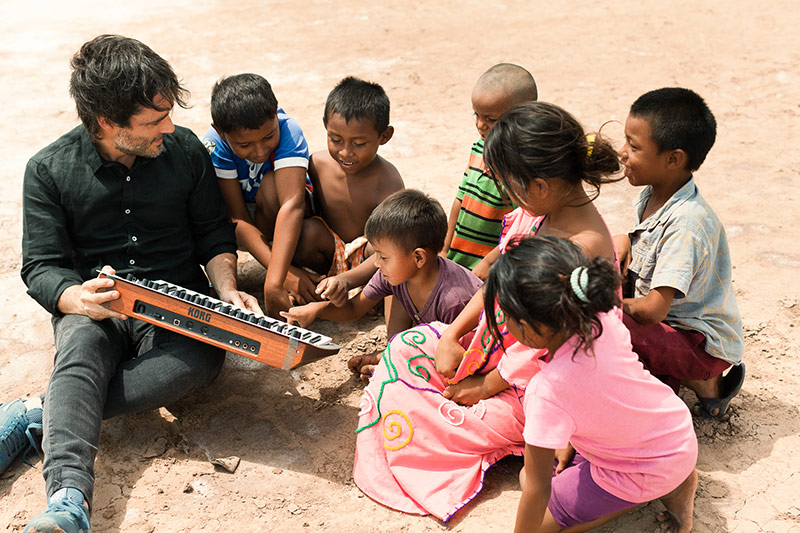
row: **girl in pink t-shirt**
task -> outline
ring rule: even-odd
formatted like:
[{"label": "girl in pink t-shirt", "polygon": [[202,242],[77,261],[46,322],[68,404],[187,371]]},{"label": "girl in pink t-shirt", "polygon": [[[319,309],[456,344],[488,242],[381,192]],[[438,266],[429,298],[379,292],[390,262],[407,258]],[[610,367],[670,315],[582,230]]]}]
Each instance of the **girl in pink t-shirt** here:
[{"label": "girl in pink t-shirt", "polygon": [[[583,523],[593,528],[622,514],[641,503],[660,498],[669,512],[659,516],[660,521],[677,520],[681,532],[691,530],[696,478],[697,443],[690,414],[684,403],[666,386],[645,370],[632,350],[628,332],[614,308],[619,305],[619,271],[605,258],[588,259],[574,243],[555,237],[529,237],[513,241],[492,268],[484,290],[488,328],[498,339],[500,321],[520,344],[530,347],[531,363],[540,367],[526,388],[524,400],[525,465],[521,474],[522,495],[517,514],[516,531],[554,531]],[[502,313],[494,312],[496,302]]]}]

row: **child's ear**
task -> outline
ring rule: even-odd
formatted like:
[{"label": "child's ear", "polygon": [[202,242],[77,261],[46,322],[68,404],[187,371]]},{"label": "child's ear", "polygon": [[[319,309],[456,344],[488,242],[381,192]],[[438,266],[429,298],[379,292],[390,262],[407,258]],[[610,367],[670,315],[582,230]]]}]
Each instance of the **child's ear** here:
[{"label": "child's ear", "polygon": [[386,128],[382,134],[381,134],[379,142],[380,145],[386,144],[393,136],[394,130],[393,125],[392,127],[391,125]]},{"label": "child's ear", "polygon": [[223,133],[217,128],[215,124],[212,123],[211,125],[212,127],[217,133],[220,137],[221,138],[223,137]]},{"label": "child's ear", "polygon": [[426,249],[420,248],[416,248],[412,252],[416,267],[419,269],[423,267],[427,262],[428,258],[428,253]]},{"label": "child's ear", "polygon": [[669,152],[667,159],[667,167],[673,170],[686,169],[688,161],[688,156],[684,150],[680,149],[676,149]]},{"label": "child's ear", "polygon": [[546,197],[550,191],[550,184],[549,180],[541,178],[535,178],[530,182],[529,191],[532,187],[540,197]]}]

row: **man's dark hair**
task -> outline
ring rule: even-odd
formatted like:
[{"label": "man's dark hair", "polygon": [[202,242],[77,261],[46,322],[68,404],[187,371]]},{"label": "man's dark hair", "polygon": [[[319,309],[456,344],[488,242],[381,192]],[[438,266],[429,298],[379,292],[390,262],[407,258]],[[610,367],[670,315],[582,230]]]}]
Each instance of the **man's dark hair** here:
[{"label": "man's dark hair", "polygon": [[214,86],[211,95],[211,115],[214,126],[221,132],[231,132],[244,129],[258,129],[268,120],[272,119],[277,115],[278,102],[268,81],[260,75],[249,73],[244,73],[220,79]]},{"label": "man's dark hair", "polygon": [[359,120],[367,120],[372,121],[378,134],[382,134],[389,125],[390,105],[388,97],[383,89],[379,84],[365,81],[354,77],[346,77],[339,82],[333,90],[329,93],[324,110],[323,122],[327,126],[328,119],[332,113],[337,113],[343,116],[348,123],[353,118]]},{"label": "man's dark hair", "polygon": [[689,89],[673,87],[654,90],[640,96],[631,106],[630,115],[647,121],[650,126],[652,139],[661,152],[680,149],[688,155],[687,168],[690,172],[697,170],[705,160],[707,154],[715,142],[716,130],[716,122],[714,116],[702,97]]},{"label": "man's dark hair", "polygon": [[168,108],[158,108],[154,101],[159,94],[170,104],[187,108],[188,91],[182,86],[168,62],[162,58],[146,45],[137,40],[117,35],[101,35],[84,44],[71,60],[70,94],[76,103],[78,115],[91,136],[97,139],[100,130],[97,118],[101,116],[121,127],[129,127],[131,117],[145,107],[165,112]]},{"label": "man's dark hair", "polygon": [[443,247],[447,229],[447,220],[444,210],[438,201],[419,190],[405,189],[391,195],[375,208],[365,224],[365,235],[370,243],[386,239],[405,251],[410,252],[417,248],[422,248],[437,254]]}]

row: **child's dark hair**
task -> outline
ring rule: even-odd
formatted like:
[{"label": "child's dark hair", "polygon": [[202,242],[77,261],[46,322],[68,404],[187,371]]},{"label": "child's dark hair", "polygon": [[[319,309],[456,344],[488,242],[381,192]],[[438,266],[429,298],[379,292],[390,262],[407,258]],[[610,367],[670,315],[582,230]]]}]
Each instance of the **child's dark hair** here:
[{"label": "child's dark hair", "polygon": [[343,116],[348,123],[352,118],[359,120],[370,120],[379,134],[383,133],[389,125],[390,118],[390,105],[388,97],[383,89],[379,84],[365,81],[351,76],[342,79],[328,95],[324,111],[323,122],[327,127],[328,117],[333,113],[337,113]]},{"label": "child's dark hair", "polygon": [[98,138],[100,129],[97,118],[103,116],[114,124],[125,128],[130,126],[130,118],[145,108],[167,111],[170,107],[160,108],[154,102],[159,95],[171,106],[175,104],[186,108],[189,93],[181,84],[168,62],[155,53],[151,48],[137,40],[123,36],[104,34],[86,42],[70,61],[72,70],[69,91],[76,104],[78,115],[92,138]]},{"label": "child's dark hair", "polygon": [[588,259],[577,245],[568,240],[550,236],[529,236],[512,240],[505,252],[492,266],[485,287],[485,311],[489,329],[497,344],[500,334],[494,307],[496,302],[502,310],[506,320],[511,319],[518,323],[524,320],[539,334],[538,326],[542,325],[565,334],[567,338],[577,335],[578,341],[573,356],[582,348],[587,352],[591,351],[593,342],[602,332],[602,326],[597,316],[620,304],[618,292],[620,276],[616,267],[605,258]]},{"label": "child's dark hair", "polygon": [[406,252],[410,252],[417,248],[422,248],[436,254],[443,248],[447,229],[447,220],[444,210],[438,201],[419,190],[406,189],[392,194],[376,207],[366,222],[365,235],[369,242],[373,243],[380,240],[387,239]]},{"label": "child's dark hair", "polygon": [[249,73],[244,73],[223,78],[216,82],[212,89],[211,98],[211,115],[214,126],[221,132],[232,132],[245,129],[251,130],[260,128],[266,121],[276,117],[278,105],[277,100],[268,81],[260,75]]},{"label": "child's dark hair", "polygon": [[596,197],[602,184],[617,181],[624,176],[610,177],[620,169],[618,154],[609,141],[598,133],[590,143],[582,126],[574,116],[558,106],[544,102],[528,102],[510,108],[492,128],[485,140],[484,160],[494,179],[500,183],[516,203],[524,205],[524,194],[534,178],[546,179],[559,177],[574,185],[586,182],[596,190],[592,199]]},{"label": "child's dark hair", "polygon": [[682,149],[688,156],[687,167],[688,171],[695,171],[701,166],[715,141],[716,133],[716,119],[702,97],[690,89],[673,87],[654,90],[641,95],[631,106],[630,115],[647,121],[650,126],[652,139],[661,152]]}]

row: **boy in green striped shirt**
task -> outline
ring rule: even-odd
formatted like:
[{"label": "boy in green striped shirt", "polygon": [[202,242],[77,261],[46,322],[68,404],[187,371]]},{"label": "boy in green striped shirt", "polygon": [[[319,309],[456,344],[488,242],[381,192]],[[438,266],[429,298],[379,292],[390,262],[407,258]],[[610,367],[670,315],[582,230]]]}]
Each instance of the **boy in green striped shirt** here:
[{"label": "boy in green striped shirt", "polygon": [[443,254],[448,258],[472,270],[480,279],[485,279],[489,265],[481,261],[487,253],[497,246],[504,215],[516,207],[497,186],[487,173],[483,161],[483,144],[486,136],[494,124],[510,107],[522,103],[537,100],[538,96],[535,80],[527,70],[517,65],[506,63],[500,63],[492,67],[480,76],[473,90],[471,99],[477,128],[481,138],[473,144],[468,164],[451,209]]}]

